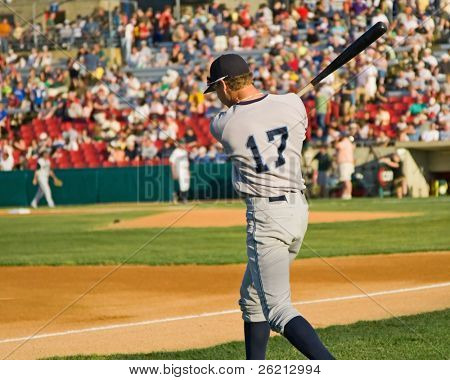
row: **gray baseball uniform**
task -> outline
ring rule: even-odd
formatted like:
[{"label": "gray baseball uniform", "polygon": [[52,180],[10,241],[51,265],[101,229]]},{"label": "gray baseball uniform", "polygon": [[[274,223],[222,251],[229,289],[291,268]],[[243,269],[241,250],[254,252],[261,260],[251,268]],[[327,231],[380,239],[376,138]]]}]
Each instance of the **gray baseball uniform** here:
[{"label": "gray baseball uniform", "polygon": [[241,102],[218,114],[211,122],[211,132],[222,144],[233,163],[233,183],[236,190],[245,200],[247,205],[247,247],[248,263],[241,288],[241,298],[239,302],[245,321],[252,322],[268,321],[273,330],[283,333],[284,327],[290,320],[300,314],[291,304],[289,277],[289,267],[299,250],[307,229],[308,217],[308,205],[303,193],[305,187],[301,172],[301,152],[307,126],[307,116],[303,103],[297,95],[292,94],[284,95],[266,95],[256,100]]},{"label": "gray baseball uniform", "polygon": [[34,198],[31,204],[32,208],[36,208],[41,198],[42,198],[44,195],[49,207],[55,207],[54,202],[52,196],[51,189],[49,183],[49,178],[51,170],[51,161],[42,157],[38,159],[37,179],[38,183],[38,189]]}]

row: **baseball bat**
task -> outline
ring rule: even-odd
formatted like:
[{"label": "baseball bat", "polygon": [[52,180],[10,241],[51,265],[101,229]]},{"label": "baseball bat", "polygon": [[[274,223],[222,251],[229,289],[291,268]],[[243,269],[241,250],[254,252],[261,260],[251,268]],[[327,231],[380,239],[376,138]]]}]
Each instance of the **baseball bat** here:
[{"label": "baseball bat", "polygon": [[311,90],[325,78],[342,66],[344,65],[364,50],[384,34],[387,30],[386,25],[382,22],[377,22],[368,30],[350,45],[335,59],[302,89],[296,94],[300,97]]}]

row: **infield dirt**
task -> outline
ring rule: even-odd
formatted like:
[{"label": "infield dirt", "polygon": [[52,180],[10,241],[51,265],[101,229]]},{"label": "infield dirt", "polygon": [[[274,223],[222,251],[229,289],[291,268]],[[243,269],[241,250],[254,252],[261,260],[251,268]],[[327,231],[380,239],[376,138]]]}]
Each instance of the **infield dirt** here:
[{"label": "infield dirt", "polygon": [[[205,266],[123,266],[88,293],[90,288],[116,267],[111,266],[27,267],[0,267],[0,358],[39,358],[57,355],[128,352],[144,352],[204,347],[232,340],[243,340],[242,323],[237,306],[240,282],[245,265]],[[442,309],[450,307],[449,289],[450,285],[450,251],[440,252],[305,259],[294,262],[291,273],[293,302],[303,301],[297,308],[317,327],[338,324],[346,324],[361,320],[370,320]],[[366,297],[362,291],[369,293],[380,292],[370,297]],[[34,339],[28,340],[24,338],[35,334]]]},{"label": "infield dirt", "polygon": [[[239,209],[210,208],[206,209],[194,209],[186,213],[186,210],[177,211],[161,212],[157,214],[121,221],[117,223],[109,225],[107,229],[118,229],[129,228],[133,229],[140,228],[157,228],[169,226],[177,228],[182,227],[220,227],[243,226],[246,222],[244,209]],[[347,211],[343,212],[337,211],[312,211],[309,215],[309,223],[326,223],[356,221],[362,221],[391,218],[408,217],[418,215],[418,213],[378,212],[371,212]]]}]

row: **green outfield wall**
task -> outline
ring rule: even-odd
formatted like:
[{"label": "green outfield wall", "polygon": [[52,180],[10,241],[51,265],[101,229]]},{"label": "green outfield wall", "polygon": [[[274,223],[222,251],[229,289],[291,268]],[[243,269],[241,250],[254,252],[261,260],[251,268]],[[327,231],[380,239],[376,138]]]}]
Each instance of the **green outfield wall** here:
[{"label": "green outfield wall", "polygon": [[[142,166],[140,167],[76,169],[55,170],[55,174],[63,181],[64,185],[60,188],[53,186],[52,180],[50,180],[54,201],[58,205],[69,205],[114,202],[158,202],[171,201],[179,185],[172,179],[170,166]],[[231,181],[231,164],[191,164],[191,186],[189,194],[190,199],[222,199],[235,197]],[[38,188],[32,184],[33,171],[13,171],[11,172],[0,172],[0,206],[25,206],[29,205]],[[47,204],[43,198],[40,204]]]}]

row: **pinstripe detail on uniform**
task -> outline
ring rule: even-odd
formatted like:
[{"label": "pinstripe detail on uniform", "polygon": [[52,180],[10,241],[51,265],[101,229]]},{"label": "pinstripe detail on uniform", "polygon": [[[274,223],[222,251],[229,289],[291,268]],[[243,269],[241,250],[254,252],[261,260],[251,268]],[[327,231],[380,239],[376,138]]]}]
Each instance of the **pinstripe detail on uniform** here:
[{"label": "pinstripe detail on uniform", "polygon": [[257,243],[255,235],[256,234],[256,230],[255,207],[254,201],[252,198],[252,203],[253,209],[252,216],[254,227],[252,233],[253,241],[254,245],[255,259],[256,266],[258,274],[258,280],[261,293],[260,295],[258,292],[259,299],[260,297],[261,306],[266,317],[266,319],[268,319],[269,311],[263,285],[261,273],[261,268],[259,264],[258,252],[257,247]]}]

